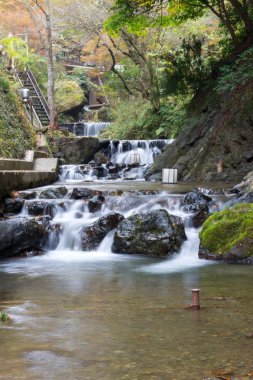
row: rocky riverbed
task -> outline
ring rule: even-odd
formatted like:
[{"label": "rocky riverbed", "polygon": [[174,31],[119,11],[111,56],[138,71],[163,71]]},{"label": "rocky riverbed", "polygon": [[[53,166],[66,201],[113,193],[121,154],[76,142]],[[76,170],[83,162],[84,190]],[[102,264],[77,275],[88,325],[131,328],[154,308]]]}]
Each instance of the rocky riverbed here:
[{"label": "rocky riverbed", "polygon": [[[239,216],[243,213],[252,214],[250,203],[252,199],[252,193],[238,187],[234,188],[230,196],[226,190],[213,190],[195,189],[185,194],[171,194],[157,190],[126,191],[122,190],[106,190],[89,187],[77,187],[54,186],[34,191],[17,192],[10,198],[5,198],[4,215],[0,222],[0,257],[4,258],[19,255],[41,254],[49,249],[56,249],[67,232],[66,219],[70,218],[77,228],[74,240],[75,248],[84,252],[92,250],[96,250],[110,232],[113,236],[110,242],[112,252],[124,254],[138,254],[157,257],[164,257],[179,253],[183,243],[186,239],[185,228],[190,227],[199,228],[204,224],[200,237],[199,257],[206,259],[251,263],[252,251],[245,246],[250,247],[252,222],[251,216],[247,217],[250,226],[242,237],[240,232],[244,227],[245,218],[240,222]],[[233,213],[240,238],[234,240],[234,231],[231,227],[231,223],[226,227],[226,216]],[[208,246],[208,241],[218,241],[217,236],[221,236],[220,246],[225,240],[229,242],[222,251],[216,247]],[[244,204],[243,208],[233,207],[237,203]],[[224,237],[224,228],[228,235]],[[222,221],[218,225],[217,220]]]}]

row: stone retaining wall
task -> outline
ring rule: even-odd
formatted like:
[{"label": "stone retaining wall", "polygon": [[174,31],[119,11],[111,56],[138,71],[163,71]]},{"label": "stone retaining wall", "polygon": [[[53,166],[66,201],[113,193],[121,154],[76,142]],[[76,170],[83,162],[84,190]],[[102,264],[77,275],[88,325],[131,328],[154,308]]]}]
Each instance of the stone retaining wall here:
[{"label": "stone retaining wall", "polygon": [[54,182],[59,178],[56,171],[47,172],[43,171],[0,171],[0,198],[6,196],[10,191],[15,190],[20,190],[32,188],[39,186],[42,186],[50,184]]}]

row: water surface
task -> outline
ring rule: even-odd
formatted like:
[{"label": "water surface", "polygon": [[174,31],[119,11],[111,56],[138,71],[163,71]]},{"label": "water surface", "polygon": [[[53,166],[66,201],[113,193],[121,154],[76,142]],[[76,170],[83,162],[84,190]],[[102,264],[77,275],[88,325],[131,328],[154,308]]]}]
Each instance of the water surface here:
[{"label": "water surface", "polygon": [[[238,376],[253,371],[252,353],[253,349],[252,328],[253,297],[252,293],[253,281],[251,267],[233,265],[198,263],[196,257],[186,269],[180,257],[158,261],[150,258],[131,257],[103,252],[93,252],[87,253],[66,251],[61,253],[57,251],[42,257],[3,261],[0,266],[1,291],[0,296],[0,307],[11,315],[13,321],[0,325],[2,345],[0,379],[102,379],[108,380],[129,379],[159,379],[194,380],[210,377],[212,371],[219,370],[231,371]],[[191,288],[201,288],[201,311],[192,311],[183,308],[191,302]]]}]

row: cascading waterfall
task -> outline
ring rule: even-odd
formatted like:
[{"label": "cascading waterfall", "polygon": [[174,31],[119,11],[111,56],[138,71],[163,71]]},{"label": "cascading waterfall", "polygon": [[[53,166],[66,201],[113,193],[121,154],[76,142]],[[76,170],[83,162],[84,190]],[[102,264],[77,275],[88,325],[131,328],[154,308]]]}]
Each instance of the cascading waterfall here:
[{"label": "cascading waterfall", "polygon": [[139,163],[140,165],[153,164],[155,157],[161,154],[161,151],[165,145],[170,144],[175,140],[169,139],[167,140],[136,140],[116,141],[111,141],[110,145],[111,155],[111,161],[120,165],[124,164],[128,164]]},{"label": "cascading waterfall", "polygon": [[79,137],[98,137],[100,132],[104,129],[106,129],[110,124],[110,122],[88,122],[83,121],[79,122],[76,122],[72,124],[61,124],[61,128],[65,129]]},{"label": "cascading waterfall", "polygon": [[83,132],[82,136],[87,137],[98,137],[101,131],[107,128],[111,123],[109,122],[84,122],[83,125]]},{"label": "cascading waterfall", "polygon": [[[62,165],[60,172],[60,181],[73,181],[77,182],[84,181],[95,181],[99,178],[104,178],[105,180],[110,172],[111,164],[117,166],[117,171],[118,175],[114,178],[108,178],[111,179],[121,179],[119,180],[139,179],[143,180],[145,172],[149,166],[154,162],[154,158],[160,154],[165,145],[170,144],[175,140],[172,139],[168,140],[140,140],[118,141],[110,141],[109,158],[110,163],[109,166],[103,165],[97,168],[94,164],[90,165],[89,164],[75,165]],[[112,168],[113,171],[116,168]]]},{"label": "cascading waterfall", "polygon": [[[63,253],[65,257],[76,257],[81,258],[90,257],[89,251],[82,251],[81,249],[79,232],[82,227],[91,225],[101,217],[112,212],[116,212],[128,217],[132,215],[153,210],[164,209],[171,214],[181,217],[183,219],[188,240],[184,243],[179,254],[173,255],[164,265],[164,262],[142,267],[138,270],[157,273],[158,272],[170,272],[207,264],[207,262],[198,259],[197,255],[198,241],[198,230],[192,227],[189,213],[182,212],[180,200],[182,195],[176,194],[161,193],[155,194],[146,194],[126,193],[120,196],[114,196],[106,195],[103,206],[98,212],[90,212],[88,206],[88,200],[74,200],[69,198],[70,194],[63,199],[57,200],[58,206],[53,208],[51,225],[45,244],[45,249],[51,251],[50,257],[59,259]],[[101,253],[105,259],[107,257],[117,257],[111,250],[112,243],[114,234],[114,230],[108,233],[99,246],[93,253],[94,260],[97,254],[101,259]],[[29,209],[27,212],[27,205],[32,201],[26,201],[24,208],[23,214],[29,214]],[[47,203],[51,200],[38,199],[34,202],[43,202]]]}]

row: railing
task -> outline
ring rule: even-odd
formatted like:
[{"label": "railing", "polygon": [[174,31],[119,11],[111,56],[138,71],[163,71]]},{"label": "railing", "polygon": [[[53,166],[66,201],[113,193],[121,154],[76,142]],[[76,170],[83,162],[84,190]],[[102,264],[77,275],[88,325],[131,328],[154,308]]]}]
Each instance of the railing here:
[{"label": "railing", "polygon": [[49,107],[46,100],[43,95],[35,78],[31,70],[29,68],[27,71],[27,75],[33,86],[37,96],[38,96],[39,99],[48,118],[50,119],[50,112]]},{"label": "railing", "polygon": [[[33,115],[31,116],[31,113],[29,109],[28,108],[27,109],[28,103],[26,107],[24,107],[27,115],[31,122],[32,122],[32,117],[35,119],[37,124],[39,128],[42,128],[43,126],[37,114],[35,109],[34,108],[32,104],[32,111]],[[13,71],[13,72],[15,76],[19,82],[22,87],[24,84],[20,78],[19,74],[15,68]]]}]

